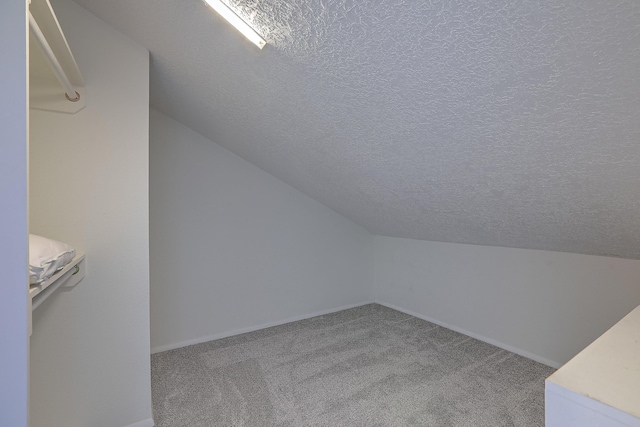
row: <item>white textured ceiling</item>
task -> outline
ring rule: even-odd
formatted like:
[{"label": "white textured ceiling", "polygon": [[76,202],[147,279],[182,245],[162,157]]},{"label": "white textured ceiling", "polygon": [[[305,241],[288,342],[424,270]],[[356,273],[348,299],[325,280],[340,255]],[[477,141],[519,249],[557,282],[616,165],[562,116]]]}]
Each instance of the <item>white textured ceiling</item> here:
[{"label": "white textured ceiling", "polygon": [[288,0],[228,0],[270,43],[260,52],[199,0],[77,0],[81,5],[148,48],[151,53],[151,105],[377,234],[421,239],[640,258],[640,1],[593,0],[533,1]]}]

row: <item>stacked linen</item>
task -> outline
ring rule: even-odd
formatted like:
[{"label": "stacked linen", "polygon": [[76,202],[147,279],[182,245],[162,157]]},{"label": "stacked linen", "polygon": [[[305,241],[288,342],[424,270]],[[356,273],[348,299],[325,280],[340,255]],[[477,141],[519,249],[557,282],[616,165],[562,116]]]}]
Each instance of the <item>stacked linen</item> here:
[{"label": "stacked linen", "polygon": [[30,284],[39,284],[49,279],[59,270],[68,264],[74,259],[76,252],[74,248],[67,244],[40,236],[31,234],[29,236],[29,272]]}]

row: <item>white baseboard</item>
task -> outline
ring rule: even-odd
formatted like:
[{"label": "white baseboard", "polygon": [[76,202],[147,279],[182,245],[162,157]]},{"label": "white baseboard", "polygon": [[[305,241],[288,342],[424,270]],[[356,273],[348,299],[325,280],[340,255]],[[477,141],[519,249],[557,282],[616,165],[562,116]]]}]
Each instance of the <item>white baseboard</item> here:
[{"label": "white baseboard", "polygon": [[[493,345],[543,364],[557,369],[563,364],[557,362],[489,338],[427,316],[387,303],[379,301],[369,301],[356,304],[349,305],[293,317],[277,321],[245,328],[238,329],[221,333],[161,346],[155,347],[150,350],[152,354],[175,349],[250,332],[310,318],[328,314],[369,304],[376,303],[384,306],[413,316],[452,330]],[[147,424],[138,424],[127,427],[147,427]]]},{"label": "white baseboard", "polygon": [[540,356],[486,337],[438,320],[394,305],[379,301],[376,301],[376,303],[384,306],[410,315],[460,333],[482,341],[495,346],[538,362],[556,369],[561,367],[562,363],[557,362]]},{"label": "white baseboard", "polygon": [[364,302],[330,309],[293,317],[264,324],[234,330],[217,334],[197,338],[180,342],[154,347],[150,350],[152,354],[184,347],[241,334],[255,331],[271,327],[319,316],[329,314],[348,309],[359,307],[365,305],[374,303],[374,301],[367,301],[369,302]]},{"label": "white baseboard", "polygon": [[154,427],[155,424],[153,419],[152,418],[148,418],[148,419],[143,420],[127,426],[125,427]]}]

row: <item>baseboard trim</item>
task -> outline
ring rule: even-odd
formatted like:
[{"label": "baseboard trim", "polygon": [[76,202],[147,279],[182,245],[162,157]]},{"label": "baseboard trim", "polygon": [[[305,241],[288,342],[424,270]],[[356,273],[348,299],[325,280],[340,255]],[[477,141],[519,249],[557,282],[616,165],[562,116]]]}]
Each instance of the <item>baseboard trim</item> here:
[{"label": "baseboard trim", "polygon": [[487,337],[469,331],[436,319],[387,303],[379,301],[374,301],[378,304],[404,313],[452,330],[493,345],[522,356],[556,369],[560,368],[563,364],[544,357],[511,346]]},{"label": "baseboard trim", "polygon": [[[503,343],[487,337],[418,313],[395,305],[380,301],[368,301],[360,303],[342,306],[326,310],[320,311],[254,326],[248,327],[206,336],[171,344],[155,347],[151,349],[151,353],[153,354],[224,338],[245,333],[252,332],[271,327],[333,313],[344,310],[358,307],[369,304],[374,303],[402,312],[452,330],[482,341],[494,345],[503,349],[528,358],[556,369],[562,366],[563,364]],[[127,427],[153,427],[153,424],[140,424],[148,421],[145,420],[139,424],[134,424]]]},{"label": "baseboard trim", "polygon": [[[333,313],[374,303],[374,300],[360,303],[342,306],[330,309],[292,317],[285,319],[249,327],[237,329],[230,331],[206,336],[171,344],[164,345],[151,348],[151,354],[158,353],[197,344],[241,334],[256,331],[263,329],[297,321]],[[137,425],[128,427],[139,427]],[[145,427],[141,425],[140,427]]]},{"label": "baseboard trim", "polygon": [[143,420],[127,426],[125,427],[154,427],[155,424],[153,419],[152,418],[148,418],[148,419]]}]

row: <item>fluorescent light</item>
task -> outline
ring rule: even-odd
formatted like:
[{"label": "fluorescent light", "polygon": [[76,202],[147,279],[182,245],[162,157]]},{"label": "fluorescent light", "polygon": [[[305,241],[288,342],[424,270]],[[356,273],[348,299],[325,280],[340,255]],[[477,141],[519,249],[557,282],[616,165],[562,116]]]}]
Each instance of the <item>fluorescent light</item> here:
[{"label": "fluorescent light", "polygon": [[261,49],[266,45],[266,41],[261,36],[239,17],[225,4],[219,0],[203,0],[208,4],[225,19],[231,24],[260,49]]}]

